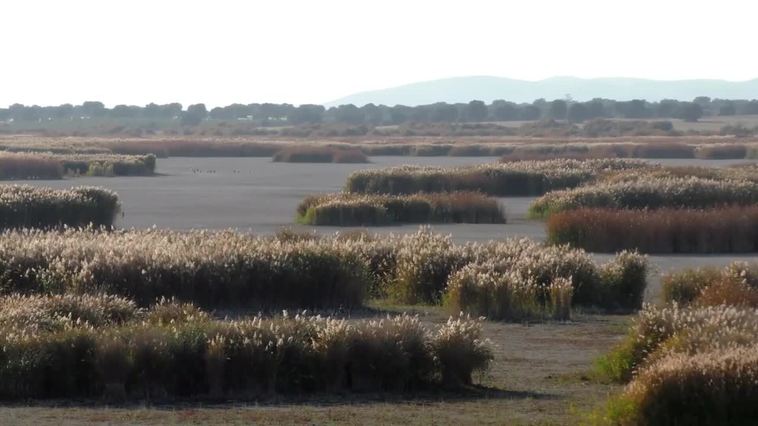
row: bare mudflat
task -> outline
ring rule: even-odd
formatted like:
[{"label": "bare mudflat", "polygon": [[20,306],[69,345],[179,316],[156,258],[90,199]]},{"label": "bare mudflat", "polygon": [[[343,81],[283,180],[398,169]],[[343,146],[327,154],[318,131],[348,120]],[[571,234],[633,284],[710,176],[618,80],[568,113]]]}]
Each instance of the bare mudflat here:
[{"label": "bare mudflat", "polygon": [[[157,166],[158,177],[84,177],[75,179],[24,181],[17,182],[61,188],[76,185],[96,185],[115,190],[122,201],[124,214],[117,222],[117,226],[125,228],[145,228],[153,226],[172,229],[217,229],[234,228],[259,234],[271,234],[284,227],[288,227],[325,233],[343,232],[355,228],[335,227],[311,227],[294,224],[296,206],[307,195],[339,191],[350,173],[357,170],[411,164],[438,166],[468,165],[497,161],[492,157],[371,157],[371,164],[276,163],[267,158],[177,158],[159,159]],[[448,233],[458,242],[524,237],[540,240],[545,240],[544,222],[526,219],[527,210],[534,197],[507,197],[499,199],[506,209],[508,224],[454,224],[433,226],[435,232]],[[755,255],[668,255],[650,257],[652,267],[647,299],[651,300],[659,294],[660,274],[681,268],[707,266],[722,266],[736,260],[754,260]],[[667,160],[650,160],[669,165],[725,166],[743,163],[747,160],[709,160],[671,159]],[[418,225],[371,227],[373,233],[401,233],[416,232]],[[608,255],[596,255],[602,259]]]}]

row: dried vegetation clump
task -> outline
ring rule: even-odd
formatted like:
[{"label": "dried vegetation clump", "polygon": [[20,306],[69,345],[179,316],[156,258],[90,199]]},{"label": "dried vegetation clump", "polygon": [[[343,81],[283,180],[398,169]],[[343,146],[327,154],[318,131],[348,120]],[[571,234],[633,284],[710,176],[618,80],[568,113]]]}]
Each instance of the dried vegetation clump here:
[{"label": "dried vegetation clump", "polygon": [[42,398],[89,398],[162,400],[186,397],[223,398],[254,398],[279,393],[366,391],[402,392],[442,385],[458,387],[472,384],[472,373],[485,370],[493,357],[489,342],[481,337],[480,321],[461,316],[433,329],[422,325],[418,317],[403,315],[368,321],[355,321],[302,314],[265,317],[259,315],[232,320],[217,320],[191,305],[164,300],[146,309],[136,309],[134,302],[110,296],[15,296],[0,298],[0,399]]},{"label": "dried vegetation clump", "polygon": [[507,196],[520,196],[541,195],[548,191],[576,187],[593,180],[603,174],[623,170],[648,167],[645,163],[631,160],[562,160],[533,161],[494,163],[452,168],[409,166],[357,171],[349,175],[345,188],[345,192],[376,194],[402,194],[463,191],[477,191],[488,195]]},{"label": "dried vegetation clump", "polygon": [[442,193],[403,195],[386,195],[339,193],[307,197],[297,208],[298,222],[314,225],[349,226],[384,225],[396,223],[506,223],[505,213],[496,200],[475,192],[453,192],[451,193]]},{"label": "dried vegetation clump", "polygon": [[0,185],[0,228],[54,228],[67,227],[101,226],[110,227],[120,209],[118,196],[112,191],[96,187],[75,187],[71,189],[56,189],[23,185]]},{"label": "dried vegetation clump", "polygon": [[609,354],[598,361],[599,371],[610,379],[629,383],[621,395],[611,398],[604,408],[591,416],[598,424],[751,424],[758,414],[758,287],[755,275],[746,263],[734,263],[723,270],[701,269],[674,274],[665,280],[664,296],[673,303],[663,307],[646,306],[639,314],[626,339]]}]

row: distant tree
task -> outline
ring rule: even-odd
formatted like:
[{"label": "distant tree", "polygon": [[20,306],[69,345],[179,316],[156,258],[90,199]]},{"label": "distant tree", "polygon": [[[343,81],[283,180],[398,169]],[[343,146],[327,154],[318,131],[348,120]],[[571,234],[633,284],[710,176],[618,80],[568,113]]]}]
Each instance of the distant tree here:
[{"label": "distant tree", "polygon": [[581,123],[589,118],[589,112],[587,107],[582,103],[574,102],[569,105],[567,115],[567,120],[573,123]]},{"label": "distant tree", "polygon": [[363,124],[365,119],[363,111],[354,105],[352,104],[347,104],[345,105],[341,105],[337,107],[331,108],[330,111],[334,116],[337,122],[355,125]]},{"label": "distant tree", "polygon": [[453,122],[457,121],[459,117],[459,113],[458,109],[455,105],[451,105],[443,102],[440,102],[432,105],[431,121],[438,122]]},{"label": "distant tree", "polygon": [[0,121],[7,121],[10,117],[10,110],[7,108],[0,108]]},{"label": "distant tree", "polygon": [[323,115],[325,111],[324,107],[320,105],[316,105],[304,104],[290,110],[287,116],[287,121],[293,124],[311,124],[320,123],[323,119]]},{"label": "distant tree", "polygon": [[282,121],[287,119],[294,109],[293,105],[287,104],[280,104],[264,103],[259,106],[258,112],[261,120],[265,122],[271,121],[274,122]]},{"label": "distant tree", "polygon": [[377,106],[373,103],[369,103],[360,108],[364,118],[364,121],[370,124],[375,126],[383,124],[385,121],[385,113],[388,108],[385,106]]},{"label": "distant tree", "polygon": [[668,99],[664,99],[659,102],[656,109],[656,116],[662,118],[670,118],[674,117],[679,109],[680,102],[676,100]]},{"label": "distant tree", "polygon": [[38,121],[40,118],[41,107],[37,106],[25,106],[17,103],[9,106],[9,116],[12,120],[17,121],[25,122]]},{"label": "distant tree", "polygon": [[615,107],[618,115],[624,118],[637,119],[646,118],[648,115],[646,109],[646,102],[643,100],[636,99],[629,101],[621,102],[617,102]]},{"label": "distant tree", "polygon": [[94,118],[101,117],[105,116],[106,112],[105,106],[102,102],[96,101],[86,101],[81,106],[81,111],[85,116]]},{"label": "distant tree", "polygon": [[732,116],[736,114],[736,108],[734,102],[728,101],[727,101],[719,108],[719,111],[718,115],[723,116]]},{"label": "distant tree", "polygon": [[407,106],[397,105],[390,108],[389,115],[390,123],[397,125],[403,123],[410,121],[413,113],[414,108],[413,108]]},{"label": "distant tree", "polygon": [[606,116],[605,106],[601,99],[593,99],[585,104],[587,111],[588,118],[601,118]]},{"label": "distant tree", "polygon": [[752,100],[750,101],[745,103],[739,112],[741,114],[749,115],[753,115],[758,114],[758,100]]},{"label": "distant tree", "polygon": [[499,121],[511,121],[519,119],[519,112],[517,106],[511,102],[507,102],[503,100],[497,100],[492,103],[490,110],[490,114],[494,120]]},{"label": "distant tree", "polygon": [[678,118],[680,118],[688,122],[696,122],[703,116],[703,112],[701,107],[699,104],[692,102],[681,103],[678,114]]},{"label": "distant tree", "polygon": [[181,125],[194,126],[199,125],[207,116],[208,113],[205,105],[201,103],[199,104],[190,105],[187,109],[181,116]]},{"label": "distant tree", "polygon": [[138,116],[141,112],[139,107],[133,106],[121,105],[117,105],[110,111],[109,115],[116,118],[133,118]]},{"label": "distant tree", "polygon": [[474,100],[469,102],[466,108],[465,116],[468,121],[478,122],[485,121],[488,115],[488,110],[486,104],[482,101],[478,100]]},{"label": "distant tree", "polygon": [[534,105],[525,105],[521,110],[521,120],[530,121],[539,120],[541,116],[542,112],[541,112],[540,108]]},{"label": "distant tree", "polygon": [[68,119],[72,117],[74,113],[74,108],[72,104],[62,104],[54,108],[54,112],[53,114],[54,118],[59,119]]},{"label": "distant tree", "polygon": [[561,99],[556,99],[551,102],[549,108],[548,112],[549,118],[555,119],[557,120],[561,120],[566,118],[568,109],[566,101]]}]

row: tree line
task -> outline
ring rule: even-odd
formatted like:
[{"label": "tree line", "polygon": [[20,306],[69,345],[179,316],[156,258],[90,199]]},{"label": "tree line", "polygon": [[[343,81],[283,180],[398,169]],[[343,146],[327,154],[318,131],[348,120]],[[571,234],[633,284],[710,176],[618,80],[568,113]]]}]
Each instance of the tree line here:
[{"label": "tree line", "polygon": [[77,120],[107,118],[117,120],[143,119],[154,121],[179,121],[182,125],[195,126],[206,120],[248,120],[259,126],[270,126],[331,123],[374,126],[410,123],[512,121],[533,121],[545,119],[564,120],[577,123],[598,118],[654,119],[681,119],[694,122],[704,116],[725,116],[758,114],[758,100],[734,100],[699,97],[691,101],[665,100],[654,102],[642,100],[619,101],[606,99],[595,99],[584,102],[578,102],[568,98],[549,101],[540,98],[531,103],[516,103],[498,99],[489,104],[476,100],[466,103],[439,103],[411,107],[400,105],[392,106],[368,104],[360,107],[350,104],[327,108],[321,105],[306,104],[300,105],[264,103],[236,104],[209,109],[203,104],[194,104],[184,108],[180,103],[160,104],[151,103],[145,106],[118,105],[108,109],[102,102],[95,101],[85,102],[80,105],[65,104],[57,106],[29,106],[14,104],[7,108],[0,108],[0,121],[41,122],[56,120]]}]

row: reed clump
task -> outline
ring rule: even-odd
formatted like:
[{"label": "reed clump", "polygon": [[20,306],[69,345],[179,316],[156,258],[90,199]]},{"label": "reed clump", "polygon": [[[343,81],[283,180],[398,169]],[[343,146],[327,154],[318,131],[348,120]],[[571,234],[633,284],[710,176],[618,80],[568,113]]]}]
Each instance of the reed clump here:
[{"label": "reed clump", "polygon": [[306,163],[368,163],[368,157],[360,150],[355,148],[351,148],[328,146],[287,146],[275,153],[271,159],[275,162]]},{"label": "reed clump", "polygon": [[682,305],[713,306],[725,304],[733,306],[741,306],[758,308],[758,275],[756,271],[756,266],[745,262],[734,262],[721,269],[709,268],[689,269],[668,274],[663,277],[662,282],[663,299],[667,302]]},{"label": "reed clump", "polygon": [[302,201],[297,210],[297,220],[302,223],[314,225],[349,226],[367,226],[386,225],[396,223],[506,223],[505,213],[496,200],[475,192],[452,192],[444,193],[401,195],[368,195],[344,193],[311,196]]},{"label": "reed clump", "polygon": [[193,302],[205,307],[239,307],[264,309],[299,308],[348,308],[361,306],[371,279],[362,261],[358,256],[329,244],[316,241],[300,241],[289,243],[253,237],[230,231],[217,232],[197,231],[185,233],[158,230],[101,232],[97,230],[69,230],[60,232],[18,231],[2,233],[0,286],[5,292],[106,293],[129,297],[143,306],[160,297],[175,297],[180,300]]},{"label": "reed clump", "polygon": [[477,191],[488,195],[505,196],[520,196],[541,195],[548,191],[576,187],[595,179],[600,175],[615,171],[649,167],[644,163],[635,161],[606,159],[585,161],[565,159],[561,160],[510,162],[451,168],[410,166],[358,171],[349,175],[344,191],[351,193],[376,194],[402,194],[465,191]]},{"label": "reed clump", "polygon": [[737,253],[758,251],[758,208],[751,206],[734,206],[728,207],[704,209],[677,209],[665,208],[653,210],[641,210],[598,208],[583,208],[563,211],[550,215],[546,223],[547,232],[549,241],[556,244],[569,244],[594,252],[614,252],[627,249],[634,249],[647,253]]},{"label": "reed clump", "polygon": [[78,153],[67,154],[47,152],[22,153],[2,152],[0,156],[0,179],[10,180],[17,179],[60,179],[66,176],[77,176],[81,175],[98,176],[147,176],[155,174],[156,158],[153,154],[139,155],[122,155],[103,153],[90,154]]},{"label": "reed clump", "polygon": [[117,195],[113,192],[102,188],[92,187],[79,187],[63,190],[25,185],[0,185],[0,228],[46,228],[100,226],[111,227],[120,207]]},{"label": "reed clump", "polygon": [[[465,317],[457,317],[436,328],[429,328],[421,324],[418,317],[402,315],[369,321],[354,321],[303,314],[268,317],[257,316],[231,320],[216,320],[204,313],[174,318],[169,322],[152,321],[155,309],[178,311],[188,309],[171,303],[149,308],[130,320],[97,324],[84,321],[69,321],[65,327],[52,329],[0,329],[0,399],[46,398],[90,398],[158,400],[192,397],[212,398],[255,398],[275,394],[360,391],[402,392],[442,385],[456,387],[472,384],[473,372],[486,370],[493,357],[489,342],[481,337],[481,322]],[[3,299],[0,303],[20,303],[19,299]],[[3,311],[13,309],[0,306],[0,324]]]},{"label": "reed clump", "polygon": [[604,182],[566,190],[550,192],[536,200],[530,207],[530,216],[537,218],[544,218],[561,211],[584,208],[627,209],[658,209],[665,208],[688,209],[700,209],[730,206],[743,206],[758,203],[758,183],[745,180],[725,180],[694,177],[640,177],[631,180]]},{"label": "reed clump", "polygon": [[630,381],[621,394],[610,399],[606,405],[593,415],[596,424],[750,424],[758,414],[756,402],[758,395],[758,309],[724,305],[682,308],[675,304],[668,307],[658,308],[649,306],[641,311],[626,340],[598,362],[601,372],[615,381]]}]

